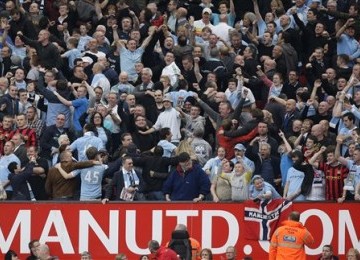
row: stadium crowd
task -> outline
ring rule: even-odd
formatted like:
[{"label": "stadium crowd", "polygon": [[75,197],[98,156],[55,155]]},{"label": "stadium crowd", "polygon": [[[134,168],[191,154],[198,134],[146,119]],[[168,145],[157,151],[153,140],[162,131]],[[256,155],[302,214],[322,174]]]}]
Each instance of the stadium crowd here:
[{"label": "stadium crowd", "polygon": [[105,0],[82,0],[12,1],[0,2],[1,49],[0,78],[0,179],[1,197],[16,200],[88,200],[107,202],[112,200],[221,201],[262,200],[281,197],[296,201],[338,201],[360,200],[360,85],[359,2],[355,0],[274,0],[270,1],[164,0],[153,1]]}]

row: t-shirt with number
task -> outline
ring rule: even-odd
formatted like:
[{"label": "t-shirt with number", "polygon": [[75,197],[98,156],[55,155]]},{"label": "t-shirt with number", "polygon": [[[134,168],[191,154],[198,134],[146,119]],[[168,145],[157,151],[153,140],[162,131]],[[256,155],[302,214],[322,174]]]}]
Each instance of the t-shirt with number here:
[{"label": "t-shirt with number", "polygon": [[101,185],[104,173],[104,172],[108,167],[109,166],[103,164],[101,165],[95,165],[89,168],[85,168],[80,170],[73,171],[72,174],[75,176],[79,174],[80,174],[81,179],[81,183],[80,200],[89,200],[100,199],[101,197]]}]

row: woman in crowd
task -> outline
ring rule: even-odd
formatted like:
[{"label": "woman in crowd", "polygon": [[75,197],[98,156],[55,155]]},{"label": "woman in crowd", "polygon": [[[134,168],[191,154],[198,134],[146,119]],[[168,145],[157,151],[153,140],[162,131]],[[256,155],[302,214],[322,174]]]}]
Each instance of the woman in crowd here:
[{"label": "woman in crowd", "polygon": [[232,192],[231,184],[230,179],[231,181],[232,172],[234,167],[234,163],[232,161],[228,161],[225,159],[223,159],[220,167],[219,172],[214,178],[212,182],[211,189],[211,193],[214,202],[225,201],[230,201],[231,199],[231,190]]},{"label": "woman in crowd", "polygon": [[259,175],[254,175],[251,181],[251,184],[249,188],[249,199],[256,200],[267,200],[281,198],[281,196],[280,195],[272,185],[264,181],[264,179]]}]

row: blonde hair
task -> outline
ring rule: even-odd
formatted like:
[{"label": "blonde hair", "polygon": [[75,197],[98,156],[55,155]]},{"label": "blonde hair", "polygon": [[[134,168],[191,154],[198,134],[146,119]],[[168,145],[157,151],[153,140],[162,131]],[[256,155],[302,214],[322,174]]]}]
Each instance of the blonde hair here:
[{"label": "blonde hair", "polygon": [[197,157],[193,149],[190,144],[187,140],[181,140],[175,152],[175,154],[176,156],[184,152],[188,153],[192,159],[197,159]]},{"label": "blonde hair", "polygon": [[62,145],[62,143],[65,139],[69,139],[70,138],[66,135],[68,134],[63,134],[59,136],[58,139],[58,144],[61,145]]}]

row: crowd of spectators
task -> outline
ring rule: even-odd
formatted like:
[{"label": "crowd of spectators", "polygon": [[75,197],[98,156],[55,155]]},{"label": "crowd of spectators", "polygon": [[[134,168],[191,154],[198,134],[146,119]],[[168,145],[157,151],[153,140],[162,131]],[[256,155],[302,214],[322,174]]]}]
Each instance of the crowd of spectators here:
[{"label": "crowd of spectators", "polygon": [[103,0],[40,0],[13,1],[0,2],[0,45],[1,49],[0,78],[0,188],[4,189],[1,198],[20,200],[90,200],[106,202],[110,200],[146,200],[239,201],[247,199],[262,200],[281,197],[298,201],[337,201],[360,200],[360,110],[360,31],[359,2],[355,0],[271,0],[226,1],[212,0],[159,0],[155,1]]}]

